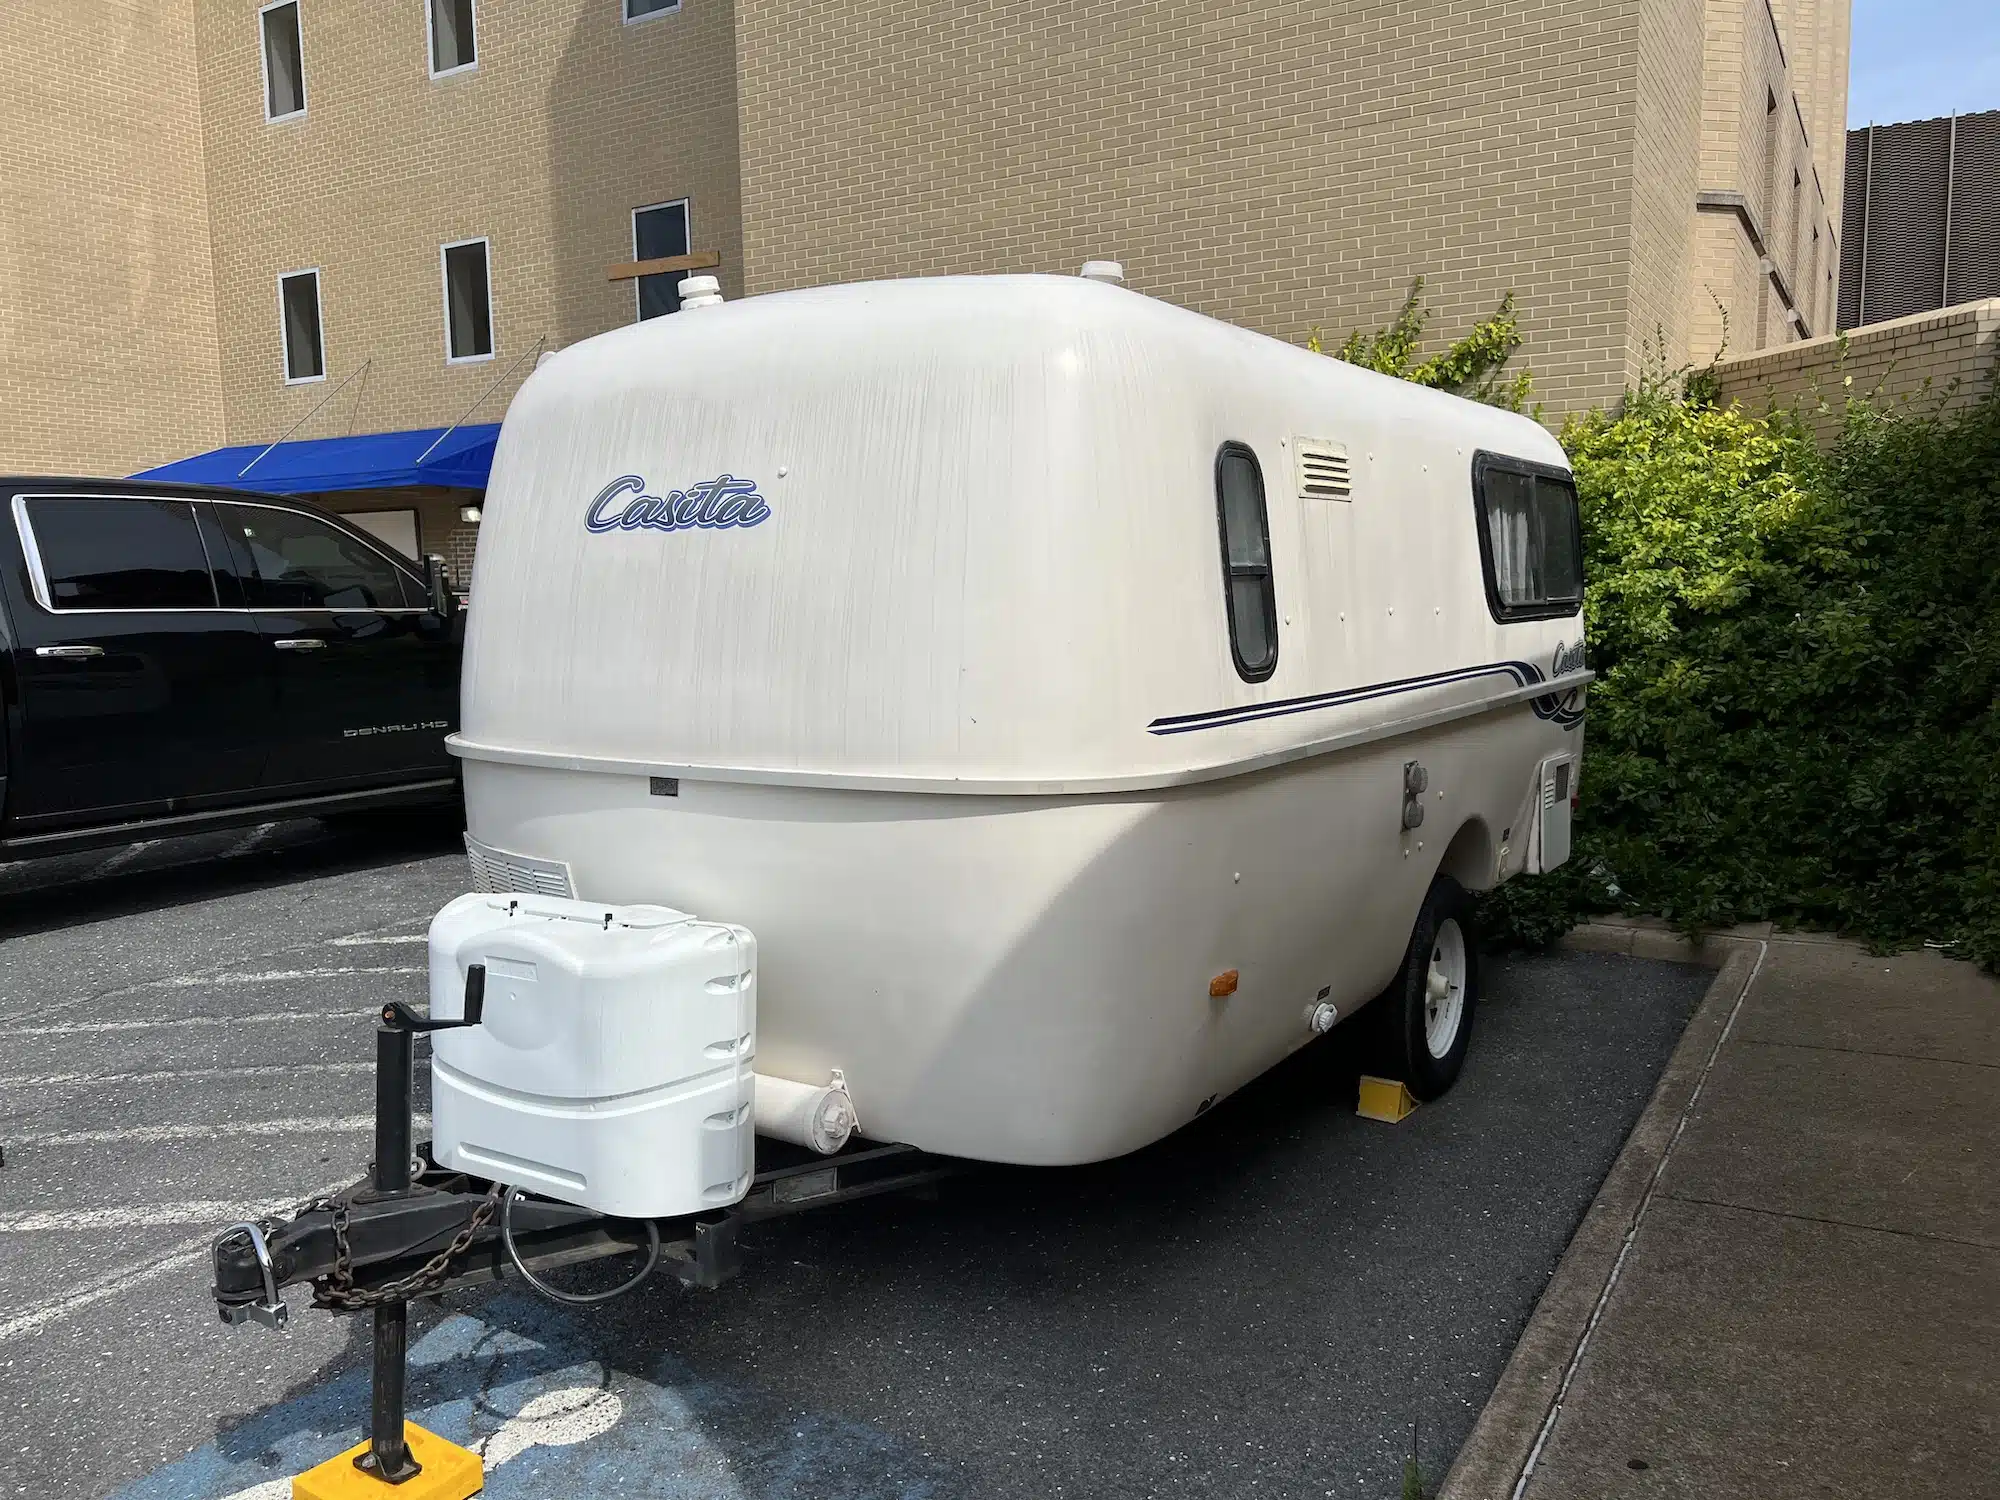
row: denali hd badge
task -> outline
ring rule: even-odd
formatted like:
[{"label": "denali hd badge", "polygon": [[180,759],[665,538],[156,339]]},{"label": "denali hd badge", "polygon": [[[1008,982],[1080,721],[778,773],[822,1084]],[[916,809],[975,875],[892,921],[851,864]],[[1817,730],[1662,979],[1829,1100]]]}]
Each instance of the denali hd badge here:
[{"label": "denali hd badge", "polygon": [[773,513],[753,481],[725,474],[661,496],[645,493],[646,484],[641,476],[625,475],[610,482],[594,497],[586,511],[585,526],[590,533],[645,529],[664,530],[747,528],[767,520]]}]

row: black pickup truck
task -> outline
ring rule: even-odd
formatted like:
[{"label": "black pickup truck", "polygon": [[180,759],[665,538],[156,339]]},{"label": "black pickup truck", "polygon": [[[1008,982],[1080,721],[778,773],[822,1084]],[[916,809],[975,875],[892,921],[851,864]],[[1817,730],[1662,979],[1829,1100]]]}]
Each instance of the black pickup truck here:
[{"label": "black pickup truck", "polygon": [[303,815],[329,815],[455,801],[459,781],[443,740],[456,725],[463,622],[440,559],[428,558],[423,573],[340,518],[285,498],[129,481],[0,478],[0,693],[4,693],[5,733],[0,742],[0,858],[17,858]]}]

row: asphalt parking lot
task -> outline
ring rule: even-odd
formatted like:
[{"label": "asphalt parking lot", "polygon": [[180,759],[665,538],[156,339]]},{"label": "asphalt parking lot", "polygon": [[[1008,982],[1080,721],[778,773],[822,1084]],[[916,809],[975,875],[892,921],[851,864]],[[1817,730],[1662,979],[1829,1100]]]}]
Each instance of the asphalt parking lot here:
[{"label": "asphalt parking lot", "polygon": [[[1468,1070],[1451,1096],[1391,1128],[1353,1116],[1354,1049],[1338,1031],[1172,1139],[1124,1161],[1065,1172],[985,1172],[950,1183],[938,1202],[880,1198],[747,1231],[744,1275],[716,1293],[657,1285],[599,1311],[560,1310],[510,1288],[422,1307],[413,1328],[412,1417],[485,1451],[491,1496],[663,1497],[1396,1496],[1413,1433],[1433,1484],[1461,1442],[1708,979],[1706,972],[1598,954],[1493,959]],[[290,1330],[224,1329],[206,1297],[206,1239],[217,1226],[357,1177],[369,1150],[370,1012],[384,998],[422,999],[425,924],[466,880],[454,832],[436,825],[352,835],[302,823],[0,870],[0,1477],[0,1495],[278,1500],[287,1475],[356,1441],[365,1406],[366,1322],[313,1312],[295,1291]]]}]

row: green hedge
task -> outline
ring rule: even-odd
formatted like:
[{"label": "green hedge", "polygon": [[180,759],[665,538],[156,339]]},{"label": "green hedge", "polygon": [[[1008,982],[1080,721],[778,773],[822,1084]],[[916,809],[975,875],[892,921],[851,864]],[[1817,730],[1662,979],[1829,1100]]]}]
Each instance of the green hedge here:
[{"label": "green hedge", "polygon": [[1571,863],[1548,876],[1511,881],[1485,901],[1489,933],[1503,940],[1548,941],[1588,914],[1614,910],[1664,916],[1687,930],[1754,920],[1836,929],[1887,947],[1930,939],[2000,967],[2000,394],[1954,417],[1882,415],[1857,402],[1824,452],[1789,418],[1756,416],[1649,387],[1629,397],[1622,412],[1573,418],[1561,434],[1578,476],[1588,561],[1587,638],[1592,668],[1579,818]]}]

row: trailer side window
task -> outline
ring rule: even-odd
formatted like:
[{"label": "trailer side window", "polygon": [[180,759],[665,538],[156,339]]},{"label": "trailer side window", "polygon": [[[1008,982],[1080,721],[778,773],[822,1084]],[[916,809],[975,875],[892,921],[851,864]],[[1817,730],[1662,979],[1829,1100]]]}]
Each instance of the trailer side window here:
[{"label": "trailer side window", "polygon": [[1582,608],[1583,582],[1580,529],[1575,485],[1569,474],[1539,465],[1480,453],[1475,461],[1473,483],[1489,607],[1500,621],[1568,616]]},{"label": "trailer side window", "polygon": [[1221,448],[1216,461],[1217,499],[1226,606],[1233,660],[1239,675],[1247,681],[1264,681],[1274,672],[1278,651],[1277,619],[1264,488],[1256,458],[1247,446],[1230,442]]}]

